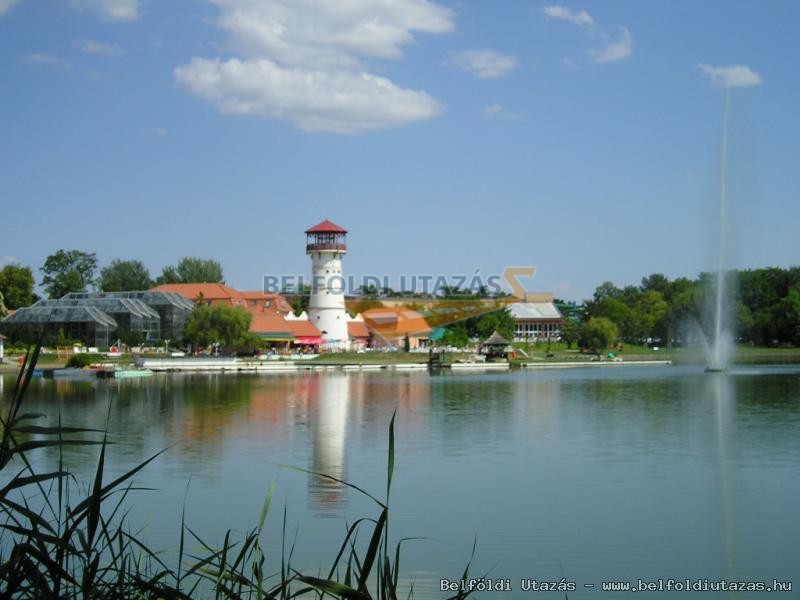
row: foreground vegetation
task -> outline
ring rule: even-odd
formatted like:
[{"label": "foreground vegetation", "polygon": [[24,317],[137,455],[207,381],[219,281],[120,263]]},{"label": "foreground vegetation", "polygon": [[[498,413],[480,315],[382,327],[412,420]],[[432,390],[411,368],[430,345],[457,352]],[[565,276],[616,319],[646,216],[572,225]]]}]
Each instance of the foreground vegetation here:
[{"label": "foreground vegetation", "polygon": [[[137,492],[133,480],[160,452],[112,481],[105,480],[104,463],[110,444],[103,431],[57,425],[43,426],[35,424],[41,415],[24,412],[24,399],[39,357],[39,345],[28,351],[6,414],[1,418],[0,467],[1,477],[0,504],[0,598],[107,598],[186,599],[204,597],[219,599],[287,599],[296,597],[395,600],[405,583],[400,580],[401,541],[389,545],[389,502],[394,466],[394,416],[390,422],[386,492],[385,501],[354,485],[317,472],[313,474],[339,482],[373,500],[379,510],[377,519],[362,518],[350,526],[328,569],[310,577],[292,567],[292,547],[286,545],[286,509],[283,514],[284,539],[279,564],[267,564],[261,541],[272,498],[272,488],[266,496],[257,526],[238,542],[229,529],[220,548],[215,548],[197,536],[186,522],[181,522],[178,552],[174,564],[137,537],[126,520],[130,494]],[[94,477],[85,496],[76,497],[78,487],[64,464],[65,447],[95,445],[100,452]],[[59,469],[44,473],[35,470],[30,454],[48,446],[59,449]],[[458,592],[452,599],[467,597],[470,592]],[[198,554],[186,550],[189,546],[202,548]],[[367,540],[359,539],[359,533],[366,530]],[[463,577],[468,577],[469,563]]]}]

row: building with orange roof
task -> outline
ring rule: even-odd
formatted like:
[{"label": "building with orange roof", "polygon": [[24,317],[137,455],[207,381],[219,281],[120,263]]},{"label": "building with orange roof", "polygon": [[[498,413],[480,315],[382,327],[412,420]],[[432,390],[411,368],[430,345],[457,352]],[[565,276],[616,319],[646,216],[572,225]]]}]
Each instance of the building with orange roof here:
[{"label": "building with orange roof", "polygon": [[319,347],[322,342],[321,332],[308,320],[294,319],[287,319],[286,322],[294,338],[294,345],[308,348],[310,347]]},{"label": "building with orange roof", "polygon": [[371,336],[371,332],[364,321],[351,320],[347,322],[348,330],[348,334],[351,340],[356,342],[360,341],[367,342]]},{"label": "building with orange roof", "polygon": [[295,338],[289,323],[281,315],[264,313],[251,313],[252,315],[249,331],[259,337],[262,341],[283,344],[287,349]]},{"label": "building with orange roof", "polygon": [[407,349],[417,348],[428,340],[431,329],[424,317],[419,313],[410,309],[399,307],[383,307],[370,309],[360,314],[364,322],[373,335],[373,343],[377,345],[390,345],[395,346],[401,344]]},{"label": "building with orange roof", "polygon": [[246,308],[252,312],[262,312],[286,315],[290,314],[293,310],[286,298],[279,294],[261,292],[259,291],[242,291],[240,294],[246,304]]},{"label": "building with orange roof", "polygon": [[171,283],[169,284],[162,284],[150,289],[153,291],[157,291],[177,293],[183,296],[189,300],[196,303],[204,303],[209,305],[221,303],[236,306],[247,307],[247,303],[245,298],[241,292],[225,285],[220,283]]}]

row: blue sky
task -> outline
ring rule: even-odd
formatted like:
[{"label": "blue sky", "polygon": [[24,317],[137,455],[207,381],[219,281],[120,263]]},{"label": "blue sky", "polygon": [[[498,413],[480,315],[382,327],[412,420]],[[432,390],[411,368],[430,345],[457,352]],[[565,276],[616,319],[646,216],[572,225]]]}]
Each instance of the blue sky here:
[{"label": "blue sky", "polygon": [[733,266],[797,265],[798,188],[800,79],[797,75],[799,4],[794,2],[597,1],[581,3],[393,0],[0,0],[0,262],[16,261],[39,270],[47,255],[61,248],[96,252],[102,267],[117,258],[141,258],[154,275],[186,254],[220,259],[229,285],[258,290],[264,274],[303,274],[309,270],[303,230],[327,217],[350,230],[347,274],[494,274],[509,266],[535,265],[539,270],[528,289],[549,290],[566,299],[585,299],[604,280],[633,285],[650,272],[692,277],[713,266],[724,97],[730,93],[728,187],[733,216]]}]

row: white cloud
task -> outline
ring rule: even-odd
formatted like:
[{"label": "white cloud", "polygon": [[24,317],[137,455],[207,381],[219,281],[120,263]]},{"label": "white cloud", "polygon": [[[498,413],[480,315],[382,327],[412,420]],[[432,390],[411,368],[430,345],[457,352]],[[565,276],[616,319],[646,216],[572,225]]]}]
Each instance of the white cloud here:
[{"label": "white cloud", "polygon": [[556,5],[554,6],[543,7],[542,11],[547,17],[557,19],[565,20],[581,27],[590,27],[594,25],[594,20],[590,14],[584,10],[578,11],[580,12],[573,11],[566,7]]},{"label": "white cloud", "polygon": [[106,43],[88,39],[82,39],[75,42],[76,47],[88,54],[107,56],[119,56],[124,54],[125,50],[120,46],[116,44]]},{"label": "white cloud", "polygon": [[[633,54],[633,37],[630,31],[624,27],[620,27],[620,32],[618,38],[614,40],[599,26],[591,15],[584,10],[574,11],[563,6],[554,5],[542,9],[543,14],[549,18],[564,20],[579,26],[592,41],[594,46],[587,52],[596,63],[609,63],[627,58]],[[574,68],[575,64],[571,59],[563,59],[562,62],[569,68]]]},{"label": "white cloud", "polygon": [[19,0],[0,0],[0,17],[1,17],[10,11],[13,6],[19,2]]},{"label": "white cloud", "polygon": [[226,60],[194,57],[190,63],[174,69],[176,80],[192,93],[209,101],[224,114],[249,114],[290,121],[306,131],[348,133],[398,125],[435,116],[441,112],[442,106],[426,92],[401,88],[387,78],[368,74],[367,59],[401,59],[402,46],[412,41],[414,33],[443,33],[453,29],[452,12],[428,0],[351,0],[345,1],[295,0],[209,0],[220,8],[219,25],[230,34],[229,46],[239,57]]},{"label": "white cloud", "polygon": [[600,49],[589,50],[589,54],[594,58],[595,62],[600,63],[612,62],[628,58],[633,53],[633,38],[629,30],[623,27],[617,40],[606,45]]},{"label": "white cloud", "polygon": [[290,120],[303,130],[314,132],[355,133],[430,118],[441,112],[442,106],[425,92],[402,89],[385,78],[363,73],[353,73],[345,71],[314,71],[297,68],[285,68],[268,59],[250,60],[229,59],[225,61],[194,58],[190,64],[176,68],[175,75],[178,81],[193,93],[209,101],[225,114],[243,114]]},{"label": "white cloud", "polygon": [[312,68],[352,66],[362,58],[398,59],[402,56],[401,47],[413,40],[413,32],[440,33],[451,31],[454,27],[451,11],[428,0],[350,0],[343,2],[312,0],[210,0],[221,8],[220,25],[232,35],[234,47],[246,55],[271,59],[286,65]]},{"label": "white cloud", "polygon": [[705,64],[698,64],[697,66],[704,74],[708,76],[712,84],[717,86],[729,88],[734,87],[746,87],[757,86],[762,83],[762,79],[759,74],[752,70],[749,66],[743,65],[735,65],[723,67],[715,67]]},{"label": "white cloud", "polygon": [[577,65],[574,60],[569,57],[563,57],[562,59],[562,63],[566,68],[571,69],[576,69]]},{"label": "white cloud", "polygon": [[133,21],[139,18],[139,0],[72,0],[73,5],[83,8],[88,8],[99,12],[101,16],[104,20],[117,22],[128,21]]},{"label": "white cloud", "polygon": [[60,57],[51,53],[31,53],[24,56],[24,61],[29,64],[49,66],[65,69],[71,69],[72,65],[67,61]]},{"label": "white cloud", "polygon": [[502,54],[489,50],[469,50],[460,53],[453,58],[452,64],[460,69],[471,72],[480,78],[495,78],[506,74],[516,67],[517,63],[514,57]]},{"label": "white cloud", "polygon": [[513,112],[509,110],[503,106],[497,103],[487,106],[484,110],[484,114],[490,117],[495,117],[507,119],[519,119],[523,118],[522,115]]},{"label": "white cloud", "polygon": [[168,133],[168,129],[167,129],[163,127],[157,127],[154,129],[154,133],[159,136],[166,136]]}]

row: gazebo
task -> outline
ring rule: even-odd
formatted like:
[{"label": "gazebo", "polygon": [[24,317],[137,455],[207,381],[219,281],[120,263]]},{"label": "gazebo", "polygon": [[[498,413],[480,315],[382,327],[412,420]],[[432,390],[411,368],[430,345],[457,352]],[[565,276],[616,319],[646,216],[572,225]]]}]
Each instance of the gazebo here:
[{"label": "gazebo", "polygon": [[503,337],[495,330],[481,345],[480,353],[485,355],[489,358],[505,358],[511,350],[511,343]]}]

